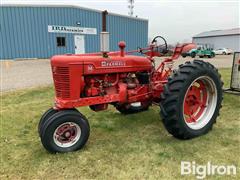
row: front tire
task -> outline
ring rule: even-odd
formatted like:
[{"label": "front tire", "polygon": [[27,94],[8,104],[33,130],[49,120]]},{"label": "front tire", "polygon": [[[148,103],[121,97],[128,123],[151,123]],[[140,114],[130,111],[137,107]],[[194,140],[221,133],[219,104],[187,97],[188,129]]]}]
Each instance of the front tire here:
[{"label": "front tire", "polygon": [[80,149],[84,146],[88,139],[90,132],[89,124],[87,119],[82,114],[75,110],[63,110],[56,113],[45,121],[45,122],[42,126],[41,136],[41,141],[45,149],[52,153],[60,152],[60,153],[76,151]]},{"label": "front tire", "polygon": [[[38,133],[40,138],[41,134],[40,136],[41,133],[43,124],[51,117],[56,113],[59,111],[53,108],[51,108],[47,110],[42,116],[39,122],[38,127]],[[70,109],[76,111],[78,112],[77,109]]]},{"label": "front tire", "polygon": [[38,127],[38,132],[40,137],[40,131],[41,133],[42,126],[48,118],[49,118],[53,115],[58,112],[58,111],[53,108],[51,108],[47,110],[42,116],[39,122]]},{"label": "front tire", "polygon": [[223,93],[222,92],[222,86],[223,84],[220,78],[220,75],[215,67],[209,63],[198,60],[194,60],[193,62],[187,62],[183,65],[180,65],[178,71],[173,74],[169,79],[168,83],[164,86],[164,91],[161,96],[161,100],[160,104],[161,110],[161,114],[163,119],[163,123],[169,133],[175,137],[181,139],[189,139],[200,136],[207,133],[212,127],[215,122],[220,110],[221,106]]}]

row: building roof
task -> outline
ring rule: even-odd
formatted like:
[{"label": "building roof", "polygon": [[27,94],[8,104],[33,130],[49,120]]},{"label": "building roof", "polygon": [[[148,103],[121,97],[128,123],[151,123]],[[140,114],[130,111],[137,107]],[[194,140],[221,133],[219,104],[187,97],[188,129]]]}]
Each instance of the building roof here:
[{"label": "building roof", "polygon": [[[13,3],[15,4],[0,4],[0,7],[62,7],[73,8],[82,9],[86,10],[93,11],[101,13],[103,11],[95,9],[86,7],[78,6],[78,5],[62,4],[43,4],[45,5],[41,4],[17,4]],[[109,12],[108,13],[108,14],[117,16],[121,16],[127,18],[138,20],[148,21],[148,19],[136,17],[125,15]]]},{"label": "building roof", "polygon": [[194,36],[193,37],[193,38],[208,37],[221,36],[236,35],[240,35],[240,28],[234,28],[234,29],[218,30],[209,31],[203,32]]}]

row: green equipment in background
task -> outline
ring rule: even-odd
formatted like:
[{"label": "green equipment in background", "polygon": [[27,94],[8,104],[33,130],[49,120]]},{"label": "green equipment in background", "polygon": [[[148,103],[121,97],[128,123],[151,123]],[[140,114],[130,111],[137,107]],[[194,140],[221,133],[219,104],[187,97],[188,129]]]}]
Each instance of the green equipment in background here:
[{"label": "green equipment in background", "polygon": [[209,44],[197,44],[197,49],[193,49],[186,53],[182,53],[182,57],[184,57],[184,58],[188,56],[193,57],[191,58],[195,58],[197,56],[201,58],[206,57],[211,58],[215,57],[215,53],[213,51],[213,45]]}]

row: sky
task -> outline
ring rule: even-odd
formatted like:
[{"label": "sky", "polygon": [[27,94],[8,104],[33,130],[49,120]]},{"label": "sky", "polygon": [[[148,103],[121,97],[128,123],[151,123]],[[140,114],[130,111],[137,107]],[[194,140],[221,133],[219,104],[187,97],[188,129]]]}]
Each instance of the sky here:
[{"label": "sky", "polygon": [[[140,18],[144,18],[149,20],[149,38],[159,35],[164,36],[168,41],[168,42],[173,44],[177,42],[191,42],[191,37],[199,33],[206,31],[235,28],[240,27],[240,0],[135,0],[134,7],[134,16],[138,16]],[[61,4],[76,5],[101,10],[107,10],[110,12],[126,15],[128,15],[128,0],[0,0],[1,4]]]}]

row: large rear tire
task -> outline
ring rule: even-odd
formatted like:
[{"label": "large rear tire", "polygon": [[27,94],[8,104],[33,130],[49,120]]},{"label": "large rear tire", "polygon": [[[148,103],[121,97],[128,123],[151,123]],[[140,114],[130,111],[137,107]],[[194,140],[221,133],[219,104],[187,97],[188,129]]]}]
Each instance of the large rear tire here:
[{"label": "large rear tire", "polygon": [[46,120],[42,126],[42,129],[40,133],[41,141],[45,149],[52,153],[60,152],[60,153],[76,151],[80,149],[84,146],[88,139],[90,133],[90,129],[88,121],[81,113],[75,110],[63,110],[56,113]]},{"label": "large rear tire", "polygon": [[161,114],[163,119],[163,123],[169,133],[175,137],[181,139],[190,139],[207,133],[212,127],[215,122],[220,110],[223,97],[222,88],[223,83],[220,78],[220,75],[215,67],[209,63],[199,60],[195,60],[192,62],[187,62],[183,65],[180,65],[178,70],[170,77],[168,83],[164,86],[164,91],[161,95],[161,100],[160,104],[161,110]]}]

